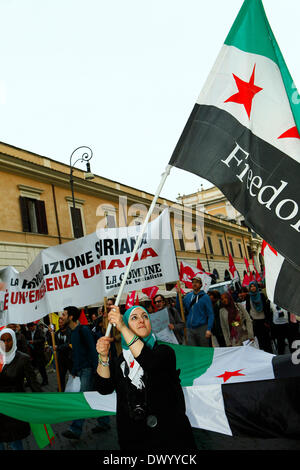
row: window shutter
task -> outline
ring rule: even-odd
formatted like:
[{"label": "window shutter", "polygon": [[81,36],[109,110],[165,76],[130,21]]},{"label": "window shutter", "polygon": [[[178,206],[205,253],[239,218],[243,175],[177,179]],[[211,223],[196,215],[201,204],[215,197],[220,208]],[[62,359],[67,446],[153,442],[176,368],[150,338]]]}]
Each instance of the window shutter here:
[{"label": "window shutter", "polygon": [[178,230],[178,236],[180,248],[181,251],[185,251],[185,246],[183,236],[183,234],[181,230]]},{"label": "window shutter", "polygon": [[22,228],[24,232],[30,232],[30,222],[28,209],[27,202],[27,198],[20,196],[19,198],[21,214],[22,224]]},{"label": "window shutter", "polygon": [[110,228],[115,228],[116,226],[115,220],[115,216],[111,215],[107,215],[106,218],[107,216],[107,227]]},{"label": "window shutter", "polygon": [[71,214],[73,229],[74,234],[74,238],[78,238],[83,237],[84,233],[83,232],[83,228],[81,216],[81,212],[79,208],[77,208],[71,207]]},{"label": "window shutter", "polygon": [[45,202],[40,200],[36,200],[35,202],[36,214],[38,230],[38,233],[43,234],[48,234],[48,230],[47,223],[45,207]]}]

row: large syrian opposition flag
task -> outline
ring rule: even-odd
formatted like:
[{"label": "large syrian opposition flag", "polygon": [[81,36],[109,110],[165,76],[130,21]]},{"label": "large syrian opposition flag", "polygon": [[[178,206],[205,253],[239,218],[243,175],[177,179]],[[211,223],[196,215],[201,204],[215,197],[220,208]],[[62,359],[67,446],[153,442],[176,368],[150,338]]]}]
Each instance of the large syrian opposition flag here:
[{"label": "large syrian opposition flag", "polygon": [[[276,356],[256,349],[251,346],[230,348],[206,348],[169,344],[176,352],[177,366],[181,371],[180,377],[185,399],[187,415],[193,427],[236,436],[272,437],[300,437],[300,406],[299,402],[300,382],[300,360],[290,355]],[[0,393],[0,411],[14,418],[36,424],[43,422],[52,424],[66,421],[116,414],[116,393],[104,396],[96,392],[85,392],[82,393]]]},{"label": "large syrian opposition flag", "polygon": [[[280,437],[300,439],[300,408],[299,403],[300,377],[222,385],[214,384],[210,385],[183,387],[186,406],[186,412],[192,427],[235,436],[271,438]],[[0,404],[2,412],[15,418],[37,424],[41,420],[47,421],[52,424],[76,419],[93,418],[116,414],[116,394],[102,395],[96,392],[78,393],[0,393]]]},{"label": "large syrian opposition flag", "polygon": [[296,103],[297,91],[267,19],[261,0],[245,0],[199,97],[171,158],[169,164],[196,174],[207,179],[218,187],[238,211],[244,215],[247,224],[281,254],[288,261],[300,267],[300,250],[296,249],[300,239],[300,134],[300,108]]}]

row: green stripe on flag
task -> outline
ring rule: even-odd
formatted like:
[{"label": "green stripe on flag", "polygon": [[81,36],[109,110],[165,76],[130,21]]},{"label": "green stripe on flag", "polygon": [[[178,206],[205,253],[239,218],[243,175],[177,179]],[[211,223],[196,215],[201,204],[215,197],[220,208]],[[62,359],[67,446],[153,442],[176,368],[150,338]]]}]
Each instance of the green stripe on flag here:
[{"label": "green stripe on flag", "polygon": [[268,20],[261,0],[245,0],[233,25],[225,41],[226,45],[235,47],[245,52],[255,54],[261,55],[268,58],[277,64],[280,70],[282,78],[297,128],[300,133],[300,108],[298,104],[298,98],[299,96],[274,35]]},{"label": "green stripe on flag", "polygon": [[214,352],[214,348],[197,347],[171,344],[172,343],[167,344],[174,349],[176,356],[176,367],[181,370],[180,376],[181,382],[181,386],[184,387],[193,385],[193,381],[198,377],[206,372],[211,365],[213,361]]},{"label": "green stripe on flag", "polygon": [[22,420],[31,424],[50,423],[57,423],[77,419],[92,418],[115,414],[115,413],[96,410],[91,409],[85,398],[83,393],[54,393],[0,393],[0,409],[5,410],[5,414],[14,418]]},{"label": "green stripe on flag", "polygon": [[50,425],[48,424],[41,424],[31,423],[30,426],[35,439],[39,448],[41,449],[45,447],[50,444],[51,446],[54,442],[54,434],[52,429]]},{"label": "green stripe on flag", "polygon": [[233,25],[225,41],[225,45],[234,46],[245,52],[261,55],[267,57],[279,65],[277,61],[277,56],[274,49],[274,45],[268,33],[272,32],[265,13],[261,0],[245,0]]}]

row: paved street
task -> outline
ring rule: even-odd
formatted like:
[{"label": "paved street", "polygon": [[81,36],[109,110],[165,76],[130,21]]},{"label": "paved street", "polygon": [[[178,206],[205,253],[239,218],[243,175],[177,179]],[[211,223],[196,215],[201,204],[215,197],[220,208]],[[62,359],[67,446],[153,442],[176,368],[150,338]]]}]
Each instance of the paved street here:
[{"label": "paved street", "polygon": [[[111,429],[105,432],[98,434],[93,434],[91,430],[96,424],[96,419],[87,419],[84,426],[84,431],[80,440],[71,440],[62,436],[62,432],[68,429],[69,422],[54,424],[52,426],[55,436],[55,442],[52,447],[48,446],[43,450],[78,451],[103,450],[119,450],[117,439],[115,416],[110,417]],[[262,439],[234,438],[224,435],[195,429],[194,433],[199,450],[296,450],[300,450],[300,441],[290,440],[289,441],[278,439]],[[48,372],[49,382],[48,386],[43,387],[44,392],[51,392],[56,391],[56,373],[52,372]],[[37,445],[33,436],[31,434],[24,442],[24,446],[26,450],[39,450]]]}]

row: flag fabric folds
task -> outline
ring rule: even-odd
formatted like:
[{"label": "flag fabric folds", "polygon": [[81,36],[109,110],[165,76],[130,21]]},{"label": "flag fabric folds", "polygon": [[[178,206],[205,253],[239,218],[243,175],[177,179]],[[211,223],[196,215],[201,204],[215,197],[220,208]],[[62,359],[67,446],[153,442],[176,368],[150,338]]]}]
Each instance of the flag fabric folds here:
[{"label": "flag fabric folds", "polygon": [[[300,389],[300,364],[296,364],[291,355],[276,356],[249,346],[230,348],[205,348],[170,344],[176,354],[177,366],[181,371],[180,378],[185,398],[187,414],[193,427],[204,429],[229,435],[238,435],[260,437],[272,437],[276,436],[287,437],[300,437],[300,407],[298,398]],[[30,422],[31,426],[39,425],[37,429],[41,431],[40,421],[52,424],[77,419],[91,418],[116,414],[116,394],[102,395],[95,391],[80,393],[0,393],[0,406],[4,413],[17,419]],[[51,440],[51,434],[43,438]],[[47,424],[47,430],[51,429]]]},{"label": "flag fabric folds", "polygon": [[300,225],[300,191],[299,187],[300,171],[300,110],[293,98],[297,92],[273,33],[267,19],[261,0],[245,0],[191,114],[170,160],[169,164],[193,173],[205,178],[217,186],[240,213],[244,215],[246,223],[250,227],[270,244],[285,258],[285,262],[297,269],[300,265],[300,251],[295,249],[298,244]]},{"label": "flag fabric folds", "polygon": [[204,429],[211,431],[238,437],[269,438],[283,437],[293,439],[300,439],[300,427],[299,423],[300,413],[300,407],[298,398],[300,387],[300,377],[296,378],[284,378],[254,382],[238,383],[227,385],[211,385],[187,387],[184,390],[187,413],[192,427]]}]

